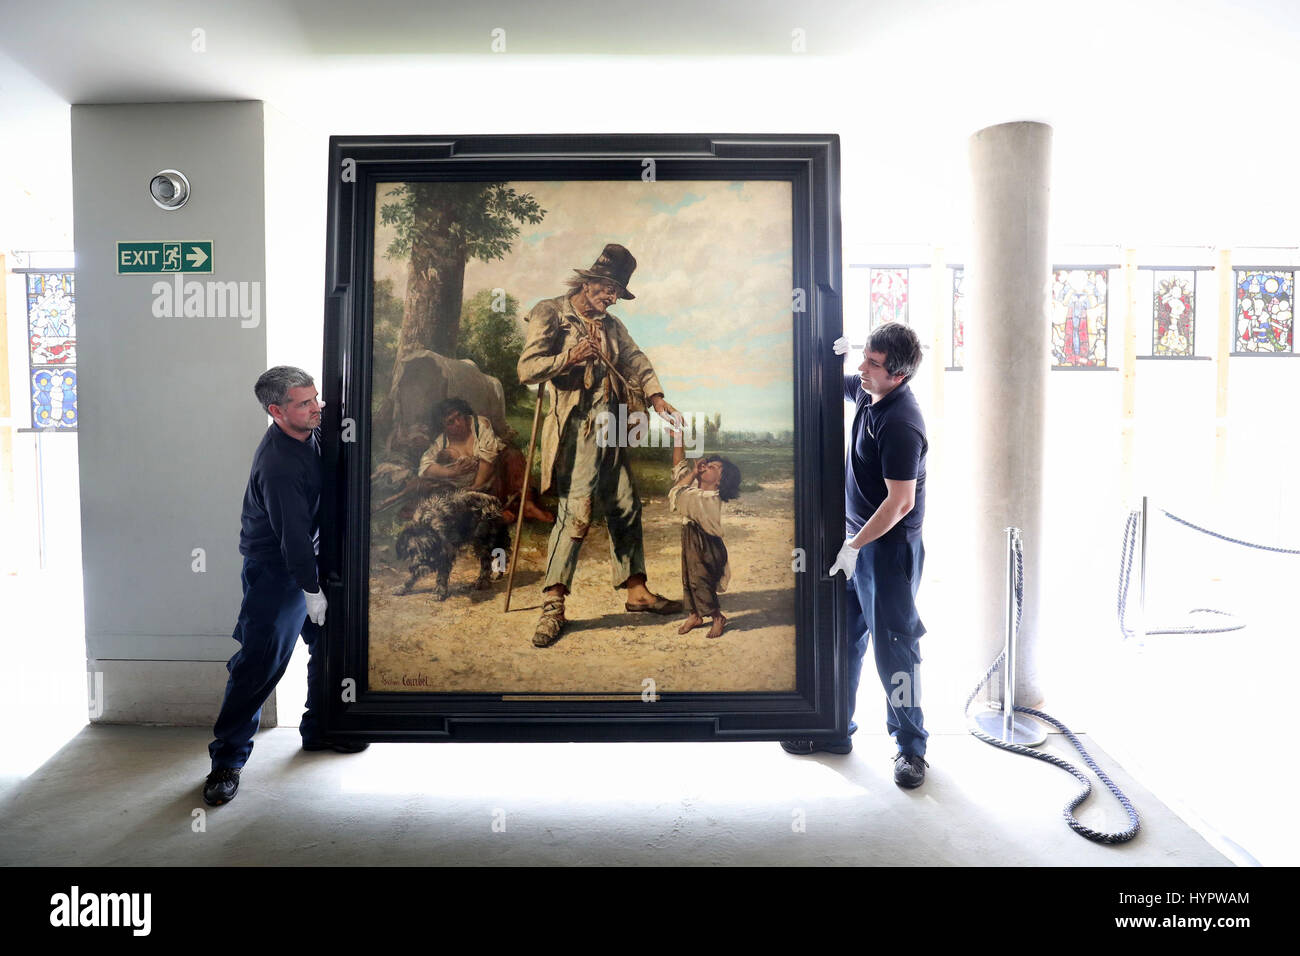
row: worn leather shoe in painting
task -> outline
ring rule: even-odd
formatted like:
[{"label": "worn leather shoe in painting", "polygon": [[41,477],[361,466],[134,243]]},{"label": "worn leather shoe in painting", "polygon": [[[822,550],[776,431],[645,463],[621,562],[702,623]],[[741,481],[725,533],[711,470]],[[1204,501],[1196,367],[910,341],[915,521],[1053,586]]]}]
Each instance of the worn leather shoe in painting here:
[{"label": "worn leather shoe in painting", "polygon": [[625,607],[628,612],[645,612],[663,615],[680,613],[683,609],[683,602],[679,600],[668,599],[661,595],[653,594],[654,600],[647,604],[639,604],[625,603]]},{"label": "worn leather shoe in painting", "polygon": [[533,644],[537,647],[547,647],[553,644],[560,636],[567,622],[564,616],[564,602],[560,600],[547,599],[544,603],[543,610],[533,637]]}]

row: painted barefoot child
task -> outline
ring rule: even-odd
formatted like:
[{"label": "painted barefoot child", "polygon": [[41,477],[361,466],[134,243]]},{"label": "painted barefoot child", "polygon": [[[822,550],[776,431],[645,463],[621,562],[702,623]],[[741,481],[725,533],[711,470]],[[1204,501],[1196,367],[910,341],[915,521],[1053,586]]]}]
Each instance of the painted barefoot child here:
[{"label": "painted barefoot child", "polygon": [[728,460],[716,455],[704,456],[693,462],[686,459],[681,431],[674,431],[673,484],[668,494],[671,509],[682,516],[681,555],[684,604],[690,613],[678,629],[678,634],[685,634],[704,623],[704,617],[712,617],[712,625],[706,637],[717,638],[722,634],[727,619],[720,611],[716,592],[725,590],[730,578],[727,550],[722,538],[721,503],[738,497],[741,479],[738,467]]}]

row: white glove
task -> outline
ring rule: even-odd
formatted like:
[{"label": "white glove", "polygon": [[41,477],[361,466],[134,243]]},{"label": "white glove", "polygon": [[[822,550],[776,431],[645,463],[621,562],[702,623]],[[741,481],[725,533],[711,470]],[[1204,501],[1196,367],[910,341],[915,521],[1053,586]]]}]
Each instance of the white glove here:
[{"label": "white glove", "polygon": [[318,626],[324,626],[327,602],[322,589],[314,593],[304,591],[309,619]]},{"label": "white glove", "polygon": [[836,355],[843,355],[850,351],[851,346],[848,338],[843,335],[834,341],[832,346],[833,350]]},{"label": "white glove", "polygon": [[860,549],[852,546],[852,538],[847,538],[841,548],[834,563],[827,573],[833,577],[837,571],[843,571],[847,580],[851,580],[855,571],[857,557]]}]

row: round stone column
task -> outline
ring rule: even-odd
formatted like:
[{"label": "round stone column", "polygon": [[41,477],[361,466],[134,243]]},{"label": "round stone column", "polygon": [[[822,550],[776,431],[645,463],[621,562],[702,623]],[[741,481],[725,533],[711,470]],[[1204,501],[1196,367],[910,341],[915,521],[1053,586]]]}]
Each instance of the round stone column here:
[{"label": "round stone column", "polygon": [[[1017,669],[1016,703],[1032,706],[1041,702],[1036,663],[1042,587],[1043,474],[1047,376],[1050,362],[1048,298],[1051,278],[1048,243],[1052,127],[1038,122],[1011,122],[982,129],[970,138],[972,231],[967,273],[970,293],[965,373],[971,377],[973,529],[971,614],[981,665],[997,656],[1005,641],[1006,527],[1015,526],[1023,530],[1026,575]],[[1000,687],[990,687],[989,697],[1000,699]]]}]

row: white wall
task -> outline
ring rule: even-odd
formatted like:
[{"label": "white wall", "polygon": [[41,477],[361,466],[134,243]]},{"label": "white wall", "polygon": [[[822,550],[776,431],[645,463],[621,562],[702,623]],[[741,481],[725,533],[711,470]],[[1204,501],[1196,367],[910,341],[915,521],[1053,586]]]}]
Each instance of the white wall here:
[{"label": "white wall", "polygon": [[0,249],[67,251],[72,249],[72,206],[70,136],[70,108],[67,101],[0,52],[0,143],[5,147],[0,152]]},{"label": "white wall", "polygon": [[[1120,261],[1125,246],[1136,246],[1143,264],[1178,264],[1172,245],[1203,261],[1210,247],[1249,242],[1262,246],[1295,242],[1285,225],[1300,220],[1300,195],[1290,188],[1284,150],[1296,135],[1286,123],[1244,150],[1234,103],[1286,78],[1286,57],[1274,47],[1252,50],[1249,74],[1237,69],[1235,34],[1270,22],[1264,9],[1132,11],[1104,2],[1057,31],[1039,4],[1012,28],[1006,22],[1024,4],[1000,4],[1001,21],[965,4],[947,4],[943,20],[895,17],[853,55],[692,58],[551,57],[339,58],[330,97],[309,102],[287,90],[281,104],[323,144],[328,133],[839,132],[842,138],[846,327],[865,326],[866,292],[853,287],[850,263],[928,262],[935,244],[960,263],[967,236],[967,137],[982,125],[1009,119],[1047,118],[1055,128],[1052,227],[1056,262]],[[1124,508],[1119,470],[1121,373],[1053,372],[1049,379],[1048,555],[1046,600],[1071,635],[1114,626],[1114,589]],[[1208,495],[1214,444],[1214,363],[1138,362],[1136,490],[1179,488],[1193,508]],[[1232,484],[1246,486],[1263,467],[1281,467],[1292,443],[1262,441],[1252,408],[1295,408],[1300,360],[1232,358],[1230,467]],[[945,441],[929,498],[931,535],[947,534],[947,546],[927,549],[927,575],[959,582],[967,544],[963,537],[970,430],[966,375],[944,373]],[[1197,352],[1213,355],[1218,306],[1211,273],[1201,273]],[[1109,364],[1119,366],[1123,348],[1122,272],[1115,271],[1110,314]],[[928,323],[929,274],[913,272],[912,315]],[[299,158],[268,154],[268,177],[289,175]],[[1257,265],[1292,256],[1294,249],[1241,253]],[[305,197],[304,220],[323,216],[324,190]],[[1147,350],[1144,293],[1139,292],[1139,355]],[[1280,482],[1267,482],[1259,493],[1277,502]],[[1177,50],[1186,56],[1176,70],[1161,54]],[[1244,183],[1269,204],[1240,196]],[[924,408],[931,394],[923,381],[917,389]]]},{"label": "white wall", "polygon": [[[0,206],[0,252],[5,254],[8,269],[17,266],[12,250],[69,252],[72,248],[71,171],[69,140],[70,107],[55,93],[0,52]],[[0,571],[34,567],[38,564],[35,435],[10,432],[14,461],[14,507],[0,500]],[[70,561],[77,564],[76,435],[59,435],[41,439],[49,476],[72,473],[71,481],[50,480],[48,490],[65,504],[49,513],[47,558],[55,563]],[[5,275],[6,301],[12,430],[31,426],[27,359],[26,283],[20,274]]]},{"label": "white wall", "polygon": [[[503,55],[360,55],[344,41],[322,57],[303,47],[271,51],[280,29],[259,37],[259,53],[234,70],[221,68],[231,44],[214,41],[194,62],[193,83],[214,77],[268,99],[265,125],[266,281],[266,364],[291,363],[319,372],[323,272],[326,138],[330,133],[839,132],[843,141],[845,263],[874,259],[861,251],[882,244],[941,245],[958,260],[966,229],[966,137],[979,126],[1007,119],[1044,118],[1056,128],[1053,228],[1058,243],[1287,244],[1300,209],[1288,166],[1300,133],[1287,121],[1246,136],[1237,108],[1288,87],[1298,19],[1276,3],[1151,4],[1138,9],[1116,2],[1052,6],[1009,0],[999,4],[935,3],[885,4],[836,33],[824,10],[809,21],[808,54],[789,52],[788,30],[773,32],[771,55],[738,54],[723,32],[713,34],[717,56],[620,57],[612,44],[591,55],[528,56],[516,42]],[[1170,417],[1174,406],[1213,416],[1209,363],[1154,364],[1139,363],[1138,404],[1143,442],[1138,465],[1145,487],[1203,486],[1212,438],[1203,419]],[[1290,361],[1233,359],[1232,482],[1278,502],[1284,482],[1258,483],[1259,466],[1283,467],[1287,443],[1271,440],[1250,410],[1289,400]],[[1118,373],[1053,373],[1052,412],[1063,425],[1082,408],[1094,413],[1077,456],[1060,459],[1069,486],[1087,488],[1086,502],[1117,498],[1107,473],[1080,480],[1111,457],[1118,442]],[[201,630],[217,635],[229,629],[229,602],[207,614]],[[946,408],[963,408],[962,373],[945,375]],[[959,489],[931,500],[934,513],[960,513]],[[951,428],[949,474],[960,475],[960,429]],[[1081,522],[1079,533],[1107,540],[1104,523]],[[46,91],[45,117],[54,126],[61,104]],[[1112,309],[1112,354],[1117,354],[1120,310]],[[1192,461],[1181,467],[1161,442],[1171,443]],[[25,169],[39,166],[40,147],[32,146]]]},{"label": "white wall", "polygon": [[305,126],[272,106],[264,109],[266,250],[266,318],[267,366],[292,365],[306,369],[319,383],[322,369],[325,251],[325,208],[327,135]]},{"label": "white wall", "polygon": [[[1051,371],[1049,378],[1044,565],[1031,571],[1045,576],[1044,633],[1057,633],[1056,646],[1074,647],[1089,634],[1118,637],[1115,603],[1121,533],[1127,511],[1145,494],[1159,507],[1239,538],[1300,548],[1300,511],[1291,505],[1300,452],[1294,416],[1300,408],[1300,357],[1229,356],[1227,495],[1222,503],[1214,498],[1219,277],[1210,269],[1198,272],[1196,361],[1139,359],[1135,367],[1136,452],[1130,477],[1132,500],[1125,500],[1122,464],[1122,372],[1126,311],[1123,269],[1110,272],[1107,364],[1116,370]],[[939,307],[944,353],[928,352],[913,388],[927,417],[932,446],[927,505],[927,578],[961,581],[969,545],[964,517],[972,506],[967,480],[972,440],[980,425],[970,419],[969,374],[945,370],[941,398],[930,385],[932,363],[948,363],[949,284]],[[1230,546],[1188,541],[1198,557],[1194,566],[1153,567],[1153,599],[1186,611],[1210,579],[1230,576],[1239,555]],[[866,340],[867,268],[849,268],[846,258],[846,330],[855,343]],[[911,323],[926,343],[934,335],[930,269],[912,269],[909,285]],[[1137,283],[1137,356],[1151,354],[1151,272],[1139,269]],[[1214,260],[1207,249],[1138,248],[1139,265],[1190,265]],[[931,248],[883,245],[862,250],[864,261],[881,265],[929,262]],[[1055,250],[1054,262],[1112,264],[1122,259],[1123,251],[1063,247]],[[1235,264],[1292,266],[1296,258],[1294,250],[1235,249]],[[1274,588],[1240,589],[1229,610],[1247,611],[1261,603],[1280,608]],[[1279,582],[1296,582],[1298,570],[1282,556],[1274,570]]]}]

